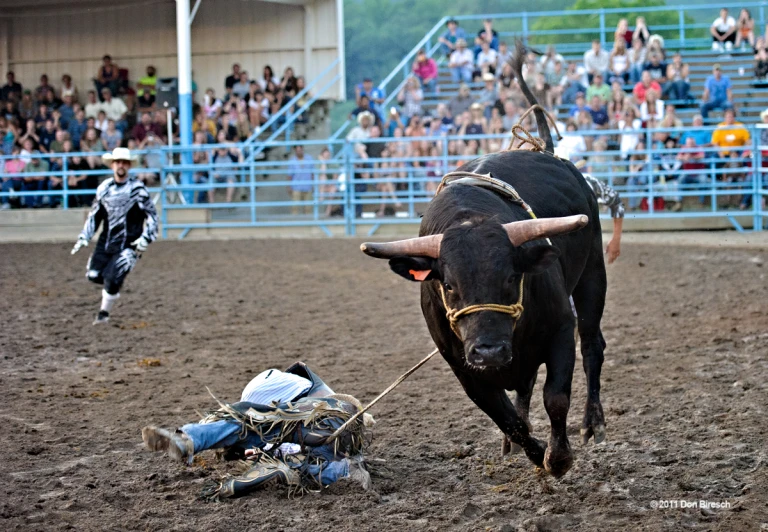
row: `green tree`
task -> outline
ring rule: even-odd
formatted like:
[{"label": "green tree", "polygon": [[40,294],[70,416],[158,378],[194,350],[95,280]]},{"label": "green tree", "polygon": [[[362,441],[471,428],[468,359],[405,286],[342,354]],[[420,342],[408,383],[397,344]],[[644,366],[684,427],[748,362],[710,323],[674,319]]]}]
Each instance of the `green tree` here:
[{"label": "green tree", "polygon": [[[643,16],[652,32],[657,33],[666,39],[679,39],[678,25],[679,15],[677,10],[662,10],[647,12],[638,12],[634,9],[641,7],[666,7],[666,0],[577,0],[567,11],[606,9],[623,9],[621,13],[605,13],[606,42],[613,42],[613,33],[619,20],[626,17],[632,27],[636,16]],[[600,19],[599,14],[587,15],[576,14],[538,18],[530,27],[535,32],[573,29],[573,33],[562,33],[538,35],[530,39],[533,44],[566,43],[585,43],[599,37]],[[697,38],[705,35],[705,30],[691,30],[686,33],[686,38]],[[685,24],[692,24],[695,20],[686,14]],[[664,26],[671,26],[675,29],[660,29]]]}]

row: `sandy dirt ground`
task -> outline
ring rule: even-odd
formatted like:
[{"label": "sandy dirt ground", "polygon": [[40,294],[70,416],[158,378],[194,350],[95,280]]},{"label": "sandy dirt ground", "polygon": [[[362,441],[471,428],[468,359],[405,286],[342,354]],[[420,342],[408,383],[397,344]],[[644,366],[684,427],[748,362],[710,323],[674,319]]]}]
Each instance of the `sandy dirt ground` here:
[{"label": "sandy dirt ground", "polygon": [[[208,451],[187,468],[141,448],[140,429],[149,422],[172,427],[198,419],[195,411],[215,408],[205,386],[225,400],[236,401],[244,384],[259,371],[304,359],[337,390],[370,400],[433,347],[418,306],[418,287],[390,273],[385,262],[363,257],[354,241],[341,239],[155,243],[129,278],[109,326],[92,328],[100,290],[83,279],[87,252],[70,258],[68,244],[0,245],[0,484],[0,530],[494,530],[768,530],[768,251],[626,243],[619,264],[609,268],[609,297],[603,328],[608,345],[602,383],[608,433],[604,444],[581,446],[577,432],[585,397],[585,379],[578,360],[568,427],[576,464],[562,480],[544,476],[522,455],[500,458],[500,431],[470,402],[443,360],[434,359],[374,409],[378,422],[367,455],[376,459],[372,491],[362,493],[349,480],[293,501],[278,486],[228,503],[203,503],[196,498],[204,483],[234,470]],[[534,394],[532,419],[536,436],[545,438],[550,427],[541,402],[541,374]],[[702,500],[728,504],[730,508],[653,508],[654,501],[673,506]],[[159,366],[141,364],[147,359],[159,359]]]}]

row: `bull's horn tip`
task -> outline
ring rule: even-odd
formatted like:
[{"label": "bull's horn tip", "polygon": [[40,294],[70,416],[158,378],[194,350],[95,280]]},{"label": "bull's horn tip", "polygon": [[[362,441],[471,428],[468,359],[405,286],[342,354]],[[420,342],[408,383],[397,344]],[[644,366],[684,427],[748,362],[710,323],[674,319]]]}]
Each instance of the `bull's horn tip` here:
[{"label": "bull's horn tip", "polygon": [[364,243],[360,245],[360,250],[365,253],[367,253],[368,249],[368,244],[366,243]]},{"label": "bull's horn tip", "polygon": [[588,218],[587,216],[582,214],[583,215],[579,215],[577,223],[581,226],[586,226],[588,222]]}]

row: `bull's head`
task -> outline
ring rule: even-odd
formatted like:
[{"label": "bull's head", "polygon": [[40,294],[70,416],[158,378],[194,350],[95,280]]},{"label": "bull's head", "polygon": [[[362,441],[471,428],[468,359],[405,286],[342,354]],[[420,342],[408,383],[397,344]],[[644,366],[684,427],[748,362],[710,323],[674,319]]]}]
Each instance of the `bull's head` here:
[{"label": "bull's head", "polygon": [[[584,227],[589,220],[583,214],[569,217],[527,220],[500,224],[486,220],[476,222],[466,222],[448,229],[444,233],[388,243],[364,243],[360,250],[373,257],[389,259],[390,269],[409,280],[418,282],[435,281],[440,283],[449,309],[458,310],[477,305],[492,304],[510,306],[521,300],[522,274],[537,274],[548,268],[559,256],[557,248],[548,244],[522,248],[522,244],[531,240],[563,234]],[[464,315],[455,322],[455,331],[463,343],[467,363],[480,368],[501,366],[509,362],[512,356],[512,341],[516,320],[509,315],[491,310],[483,310]]]}]

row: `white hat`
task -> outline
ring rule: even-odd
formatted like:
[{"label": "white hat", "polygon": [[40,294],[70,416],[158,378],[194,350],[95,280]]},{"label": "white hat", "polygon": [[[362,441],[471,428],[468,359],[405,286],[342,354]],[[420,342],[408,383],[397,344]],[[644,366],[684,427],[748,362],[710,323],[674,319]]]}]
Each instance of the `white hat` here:
[{"label": "white hat", "polygon": [[765,120],[766,115],[768,115],[768,109],[764,109],[760,114],[760,116],[761,120]]},{"label": "white hat", "polygon": [[357,116],[357,120],[358,124],[361,124],[363,118],[367,118],[372,121],[374,121],[374,116],[371,112],[367,111],[361,111]]},{"label": "white hat", "polygon": [[132,155],[129,149],[121,147],[116,147],[111,154],[108,153],[102,156],[102,160],[106,163],[109,164],[116,160],[121,160],[128,161],[132,163],[136,161],[137,157],[134,155]]}]

